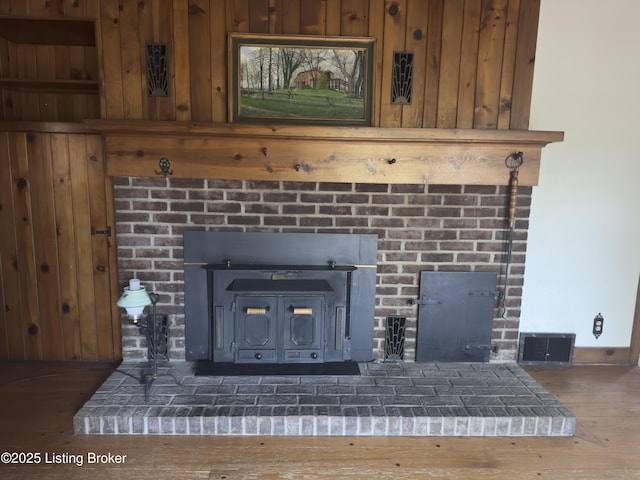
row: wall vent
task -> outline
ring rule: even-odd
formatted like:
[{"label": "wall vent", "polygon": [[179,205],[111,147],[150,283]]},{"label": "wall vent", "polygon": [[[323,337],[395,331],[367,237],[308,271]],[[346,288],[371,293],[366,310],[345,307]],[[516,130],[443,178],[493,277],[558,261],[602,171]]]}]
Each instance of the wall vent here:
[{"label": "wall vent", "polygon": [[519,358],[518,363],[528,365],[569,365],[572,363],[575,338],[575,334],[529,333],[521,333],[519,343]]}]

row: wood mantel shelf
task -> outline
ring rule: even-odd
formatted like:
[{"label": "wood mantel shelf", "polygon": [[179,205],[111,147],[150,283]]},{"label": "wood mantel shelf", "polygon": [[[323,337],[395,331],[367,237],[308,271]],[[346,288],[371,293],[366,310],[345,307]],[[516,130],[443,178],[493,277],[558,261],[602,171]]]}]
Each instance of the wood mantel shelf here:
[{"label": "wood mantel shelf", "polygon": [[325,182],[416,184],[464,184],[495,185],[508,184],[509,176],[505,171],[505,158],[515,152],[523,152],[525,161],[519,172],[520,185],[537,185],[541,151],[546,144],[563,140],[564,132],[502,130],[351,127],[213,123],[88,120],[84,123],[88,130],[100,132],[105,138],[107,174],[111,176],[160,176],[159,162],[161,158],[169,159],[171,176],[178,178],[199,178]]}]

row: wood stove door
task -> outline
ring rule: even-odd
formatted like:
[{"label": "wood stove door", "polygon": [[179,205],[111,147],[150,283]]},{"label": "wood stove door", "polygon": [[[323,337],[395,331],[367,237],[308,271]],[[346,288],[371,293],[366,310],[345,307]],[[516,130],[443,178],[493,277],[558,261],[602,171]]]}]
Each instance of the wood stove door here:
[{"label": "wood stove door", "polygon": [[235,303],[235,321],[236,363],[277,363],[277,343],[278,296],[267,296],[249,295],[247,296],[238,296]]},{"label": "wood stove door", "polygon": [[324,298],[320,296],[291,296],[283,298],[283,315],[283,336],[282,362],[293,363],[319,363],[324,361],[324,334]]}]

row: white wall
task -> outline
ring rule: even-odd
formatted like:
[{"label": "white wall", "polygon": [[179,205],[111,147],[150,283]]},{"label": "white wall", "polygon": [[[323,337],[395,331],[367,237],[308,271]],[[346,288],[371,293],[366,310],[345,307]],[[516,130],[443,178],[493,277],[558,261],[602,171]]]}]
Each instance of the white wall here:
[{"label": "white wall", "polygon": [[[627,347],[630,341],[640,266],[640,27],[640,0],[542,0],[535,69],[530,130],[565,130],[565,142],[549,145],[543,149],[540,181],[533,194],[521,322],[521,332],[576,332],[576,346]],[[593,319],[600,311],[604,317],[604,333],[597,341],[591,333]]]}]

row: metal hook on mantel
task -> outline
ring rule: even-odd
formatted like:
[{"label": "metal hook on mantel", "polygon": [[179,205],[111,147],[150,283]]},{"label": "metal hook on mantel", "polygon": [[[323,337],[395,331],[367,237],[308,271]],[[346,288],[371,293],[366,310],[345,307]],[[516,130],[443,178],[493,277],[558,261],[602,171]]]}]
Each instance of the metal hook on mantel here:
[{"label": "metal hook on mantel", "polygon": [[160,171],[155,170],[156,175],[162,175],[166,177],[170,175],[173,175],[174,171],[170,169],[171,165],[169,159],[165,157],[162,157],[159,161],[159,163]]}]

